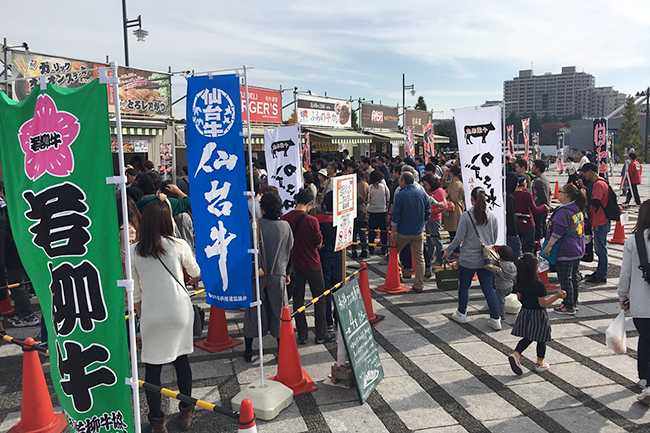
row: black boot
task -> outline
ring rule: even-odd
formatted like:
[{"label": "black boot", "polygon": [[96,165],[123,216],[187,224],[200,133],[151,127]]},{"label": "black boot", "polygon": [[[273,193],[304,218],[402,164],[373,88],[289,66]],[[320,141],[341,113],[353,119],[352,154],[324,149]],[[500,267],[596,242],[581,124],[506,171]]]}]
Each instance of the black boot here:
[{"label": "black boot", "polygon": [[243,356],[245,361],[245,362],[250,363],[252,360],[252,354],[253,354],[252,350],[253,338],[245,338],[245,351]]}]

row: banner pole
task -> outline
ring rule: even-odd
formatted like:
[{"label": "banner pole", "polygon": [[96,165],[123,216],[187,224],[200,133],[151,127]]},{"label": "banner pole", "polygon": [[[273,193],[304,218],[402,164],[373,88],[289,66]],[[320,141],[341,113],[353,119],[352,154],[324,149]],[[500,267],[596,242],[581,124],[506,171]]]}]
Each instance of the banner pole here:
[{"label": "banner pole", "polygon": [[[129,225],[127,195],[125,178],[119,183],[121,198],[122,209],[123,233],[125,249],[125,277],[124,286],[127,292],[127,298],[129,317],[131,318],[135,317],[133,292],[134,286],[131,269],[131,254],[129,246]],[[128,326],[129,330],[130,359],[131,369],[131,378],[126,378],[126,383],[131,386],[133,397],[133,407],[134,429],[136,433],[141,433],[140,400],[139,395],[137,353],[135,320],[129,320]],[[115,110],[116,132],[118,147],[118,159],[120,172],[119,176],[124,177],[125,168],[123,146],[123,140],[121,126],[118,69],[117,62],[113,61],[110,66],[114,79],[113,98]]]},{"label": "banner pole", "polygon": [[[249,175],[250,187],[249,196],[254,200],[255,193],[254,188],[253,166],[252,153],[252,145],[250,125],[249,95],[248,90],[247,71],[249,68],[244,64],[243,69],[245,92],[247,131],[246,135],[248,144],[248,153]],[[255,278],[255,283],[257,311],[258,342],[260,371],[260,380],[261,386],[264,386],[264,363],[263,356],[262,313],[262,307],[259,277],[259,272],[254,272]],[[256,207],[253,206],[252,230],[253,242],[253,253],[255,266],[255,270],[259,269],[258,237]]]}]

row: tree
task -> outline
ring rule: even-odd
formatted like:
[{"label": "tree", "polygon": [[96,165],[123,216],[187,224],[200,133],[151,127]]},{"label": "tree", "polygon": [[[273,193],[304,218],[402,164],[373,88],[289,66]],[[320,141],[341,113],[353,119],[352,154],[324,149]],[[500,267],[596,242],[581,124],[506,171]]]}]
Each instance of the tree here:
[{"label": "tree", "polygon": [[297,124],[297,117],[296,110],[294,109],[291,114],[290,118],[286,121],[283,122],[283,124],[288,125],[293,125]]},{"label": "tree", "polygon": [[419,96],[416,104],[415,107],[416,110],[420,110],[427,111],[427,106],[425,100],[423,96]]},{"label": "tree", "polygon": [[616,151],[619,155],[623,155],[626,147],[628,149],[633,148],[640,149],[642,143],[641,130],[638,118],[638,110],[634,102],[634,98],[630,96],[626,101],[625,111],[623,120],[617,134],[617,138]]},{"label": "tree", "polygon": [[560,129],[565,127],[565,125],[561,123],[557,122],[549,122],[541,125],[540,136],[540,145],[556,145],[558,140],[557,135],[559,133]]},{"label": "tree", "polygon": [[[449,148],[456,149],[458,148],[458,144],[456,132],[455,124],[453,120],[444,120],[440,121],[436,121],[434,128],[434,133],[437,135],[445,136],[450,138]],[[438,148],[437,144],[435,148]]]},{"label": "tree", "polygon": [[360,131],[360,128],[358,124],[358,118],[357,111],[353,110],[352,109],[351,116],[351,123],[352,129],[356,131]]}]

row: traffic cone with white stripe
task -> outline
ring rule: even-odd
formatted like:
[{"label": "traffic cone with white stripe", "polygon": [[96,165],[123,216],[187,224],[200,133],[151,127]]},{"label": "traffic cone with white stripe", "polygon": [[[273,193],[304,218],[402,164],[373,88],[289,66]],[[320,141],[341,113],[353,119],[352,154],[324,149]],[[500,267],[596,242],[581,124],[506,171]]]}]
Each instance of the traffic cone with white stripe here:
[{"label": "traffic cone with white stripe", "polygon": [[238,432],[241,433],[243,432],[248,433],[257,433],[256,420],[251,400],[247,398],[241,401],[241,406],[239,416],[239,423]]}]

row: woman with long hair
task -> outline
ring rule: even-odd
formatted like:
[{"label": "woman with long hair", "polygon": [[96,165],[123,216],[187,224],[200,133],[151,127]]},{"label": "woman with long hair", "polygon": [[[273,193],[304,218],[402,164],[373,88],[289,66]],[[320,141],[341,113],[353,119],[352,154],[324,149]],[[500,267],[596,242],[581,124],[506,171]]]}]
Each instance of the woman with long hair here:
[{"label": "woman with long hair", "polygon": [[561,287],[567,294],[563,304],[553,310],[560,314],[575,314],[579,291],[579,265],[585,251],[584,230],[584,213],[587,202],[585,194],[572,184],[566,184],[561,189],[558,196],[561,205],[555,209],[548,222],[546,236],[547,244],[542,252],[544,256],[549,256],[554,245],[558,244],[558,250],[556,262],[556,268]]},{"label": "woman with long hair", "polygon": [[483,292],[489,307],[490,313],[489,326],[496,330],[502,329],[497,296],[493,286],[494,274],[485,268],[485,263],[482,252],[481,242],[487,246],[493,246],[496,242],[498,234],[498,225],[496,217],[492,211],[488,209],[485,189],[476,186],[471,193],[471,203],[472,207],[461,215],[456,236],[444,251],[443,259],[449,257],[454,250],[460,245],[459,269],[459,291],[458,310],[453,313],[452,319],[459,323],[467,323],[466,314],[470,288],[473,276],[477,274]]},{"label": "woman with long hair", "polygon": [[[173,237],[172,217],[170,208],[166,202],[155,200],[145,206],[143,212],[139,240],[131,246],[132,254],[132,268],[134,283],[134,299],[141,324],[140,329],[142,341],[141,359],[145,366],[145,382],[160,386],[161,369],[164,364],[174,363],[180,393],[191,396],[192,386],[192,374],[187,354],[193,353],[193,306],[188,292],[183,282],[183,267],[192,278],[189,283],[199,282],[200,270],[189,245],[184,240]],[[161,396],[158,392],[146,391],[146,396],[149,409],[149,417],[154,433],[167,433],[165,416],[161,409]],[[190,428],[194,405],[181,402],[179,406],[180,410],[179,422],[181,431]]]},{"label": "woman with long hair", "polygon": [[456,233],[461,216],[465,210],[464,193],[463,185],[461,177],[461,168],[456,165],[452,165],[448,174],[450,175],[451,179],[446,187],[447,196],[447,200],[453,204],[453,210],[444,211],[442,215],[442,223],[444,227],[449,233],[451,241],[456,235]]},{"label": "woman with long hair", "polygon": [[[267,192],[262,197],[260,201],[262,216],[258,221],[259,227],[259,233],[260,265],[264,272],[259,278],[262,307],[262,336],[268,332],[279,341],[280,336],[281,314],[283,306],[288,304],[288,300],[286,288],[290,281],[291,256],[293,247],[293,236],[291,227],[288,222],[281,220],[283,207],[281,198],[275,192]],[[252,349],[253,339],[258,336],[257,317],[256,307],[245,309],[244,324],[245,349],[244,360],[251,363],[253,353]]]},{"label": "woman with long hair", "polygon": [[642,403],[650,405],[650,341],[650,282],[650,268],[642,272],[639,254],[639,248],[646,248],[646,257],[650,257],[650,200],[647,200],[640,205],[637,223],[633,231],[634,235],[627,238],[623,250],[623,256],[617,292],[622,310],[628,310],[633,318],[634,324],[639,333],[637,360],[637,365],[640,384],[645,388],[637,398]]},{"label": "woman with long hair", "polygon": [[[382,246],[380,251],[384,256],[388,251],[387,242],[388,244],[386,219],[388,208],[390,201],[390,192],[384,180],[384,176],[380,170],[375,170],[370,173],[369,201],[368,210],[369,214],[368,243],[374,243],[377,237],[376,230],[380,230],[380,237]],[[369,247],[370,254],[374,254],[374,247]]]}]

